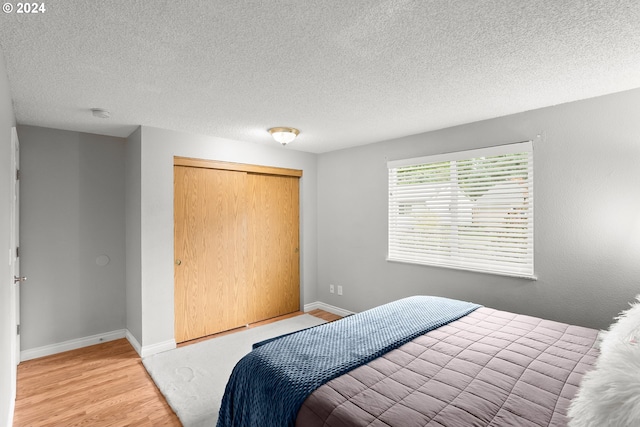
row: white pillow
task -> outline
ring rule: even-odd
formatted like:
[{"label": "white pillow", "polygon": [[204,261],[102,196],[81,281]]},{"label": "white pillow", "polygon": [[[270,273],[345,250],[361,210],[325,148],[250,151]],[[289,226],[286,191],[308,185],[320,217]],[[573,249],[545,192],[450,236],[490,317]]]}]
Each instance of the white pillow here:
[{"label": "white pillow", "polygon": [[[597,360],[595,369],[587,373],[583,378],[576,396],[572,401],[568,413],[569,419],[569,427],[640,426],[640,304],[636,303],[632,305],[630,309],[621,313],[617,320],[605,334],[600,346],[600,355]],[[640,294],[635,299],[640,302]]]}]

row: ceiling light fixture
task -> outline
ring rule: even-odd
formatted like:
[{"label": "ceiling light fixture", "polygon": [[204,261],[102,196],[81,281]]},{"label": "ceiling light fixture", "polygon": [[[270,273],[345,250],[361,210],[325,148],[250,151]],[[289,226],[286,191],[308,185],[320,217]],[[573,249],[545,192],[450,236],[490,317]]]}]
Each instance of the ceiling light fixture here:
[{"label": "ceiling light fixture", "polygon": [[284,146],[293,141],[300,132],[298,129],[287,127],[275,127],[267,130],[272,136],[275,140]]},{"label": "ceiling light fixture", "polygon": [[94,117],[103,118],[103,119],[110,118],[110,112],[107,110],[100,108],[92,108],[91,110]]}]

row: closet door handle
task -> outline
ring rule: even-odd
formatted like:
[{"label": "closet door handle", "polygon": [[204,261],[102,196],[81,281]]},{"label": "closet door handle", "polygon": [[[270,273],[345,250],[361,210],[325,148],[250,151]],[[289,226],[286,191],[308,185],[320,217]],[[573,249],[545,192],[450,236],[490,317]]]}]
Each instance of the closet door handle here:
[{"label": "closet door handle", "polygon": [[182,261],[180,259],[176,259],[175,262],[176,265],[181,265]]}]

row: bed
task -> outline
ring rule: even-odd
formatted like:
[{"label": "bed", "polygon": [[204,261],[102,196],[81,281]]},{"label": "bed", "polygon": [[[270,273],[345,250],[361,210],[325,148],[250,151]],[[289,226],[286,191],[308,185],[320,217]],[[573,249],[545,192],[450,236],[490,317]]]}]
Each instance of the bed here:
[{"label": "bed", "polygon": [[567,408],[584,375],[594,367],[599,354],[596,344],[598,331],[581,327],[493,309],[466,302],[437,297],[417,296],[397,301],[330,323],[255,345],[254,350],[239,362],[229,380],[220,410],[218,426],[447,426],[567,426]]}]

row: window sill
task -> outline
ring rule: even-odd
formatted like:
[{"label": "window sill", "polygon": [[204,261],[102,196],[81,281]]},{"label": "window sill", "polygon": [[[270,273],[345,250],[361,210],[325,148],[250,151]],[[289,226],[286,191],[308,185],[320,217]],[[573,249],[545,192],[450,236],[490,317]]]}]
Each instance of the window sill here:
[{"label": "window sill", "polygon": [[486,270],[451,266],[435,264],[424,263],[413,261],[389,258],[387,256],[386,261],[389,262],[404,264],[432,267],[471,272],[487,274],[499,276],[510,277],[528,280],[533,281],[537,281],[537,275],[529,275],[513,273],[501,272]]}]

